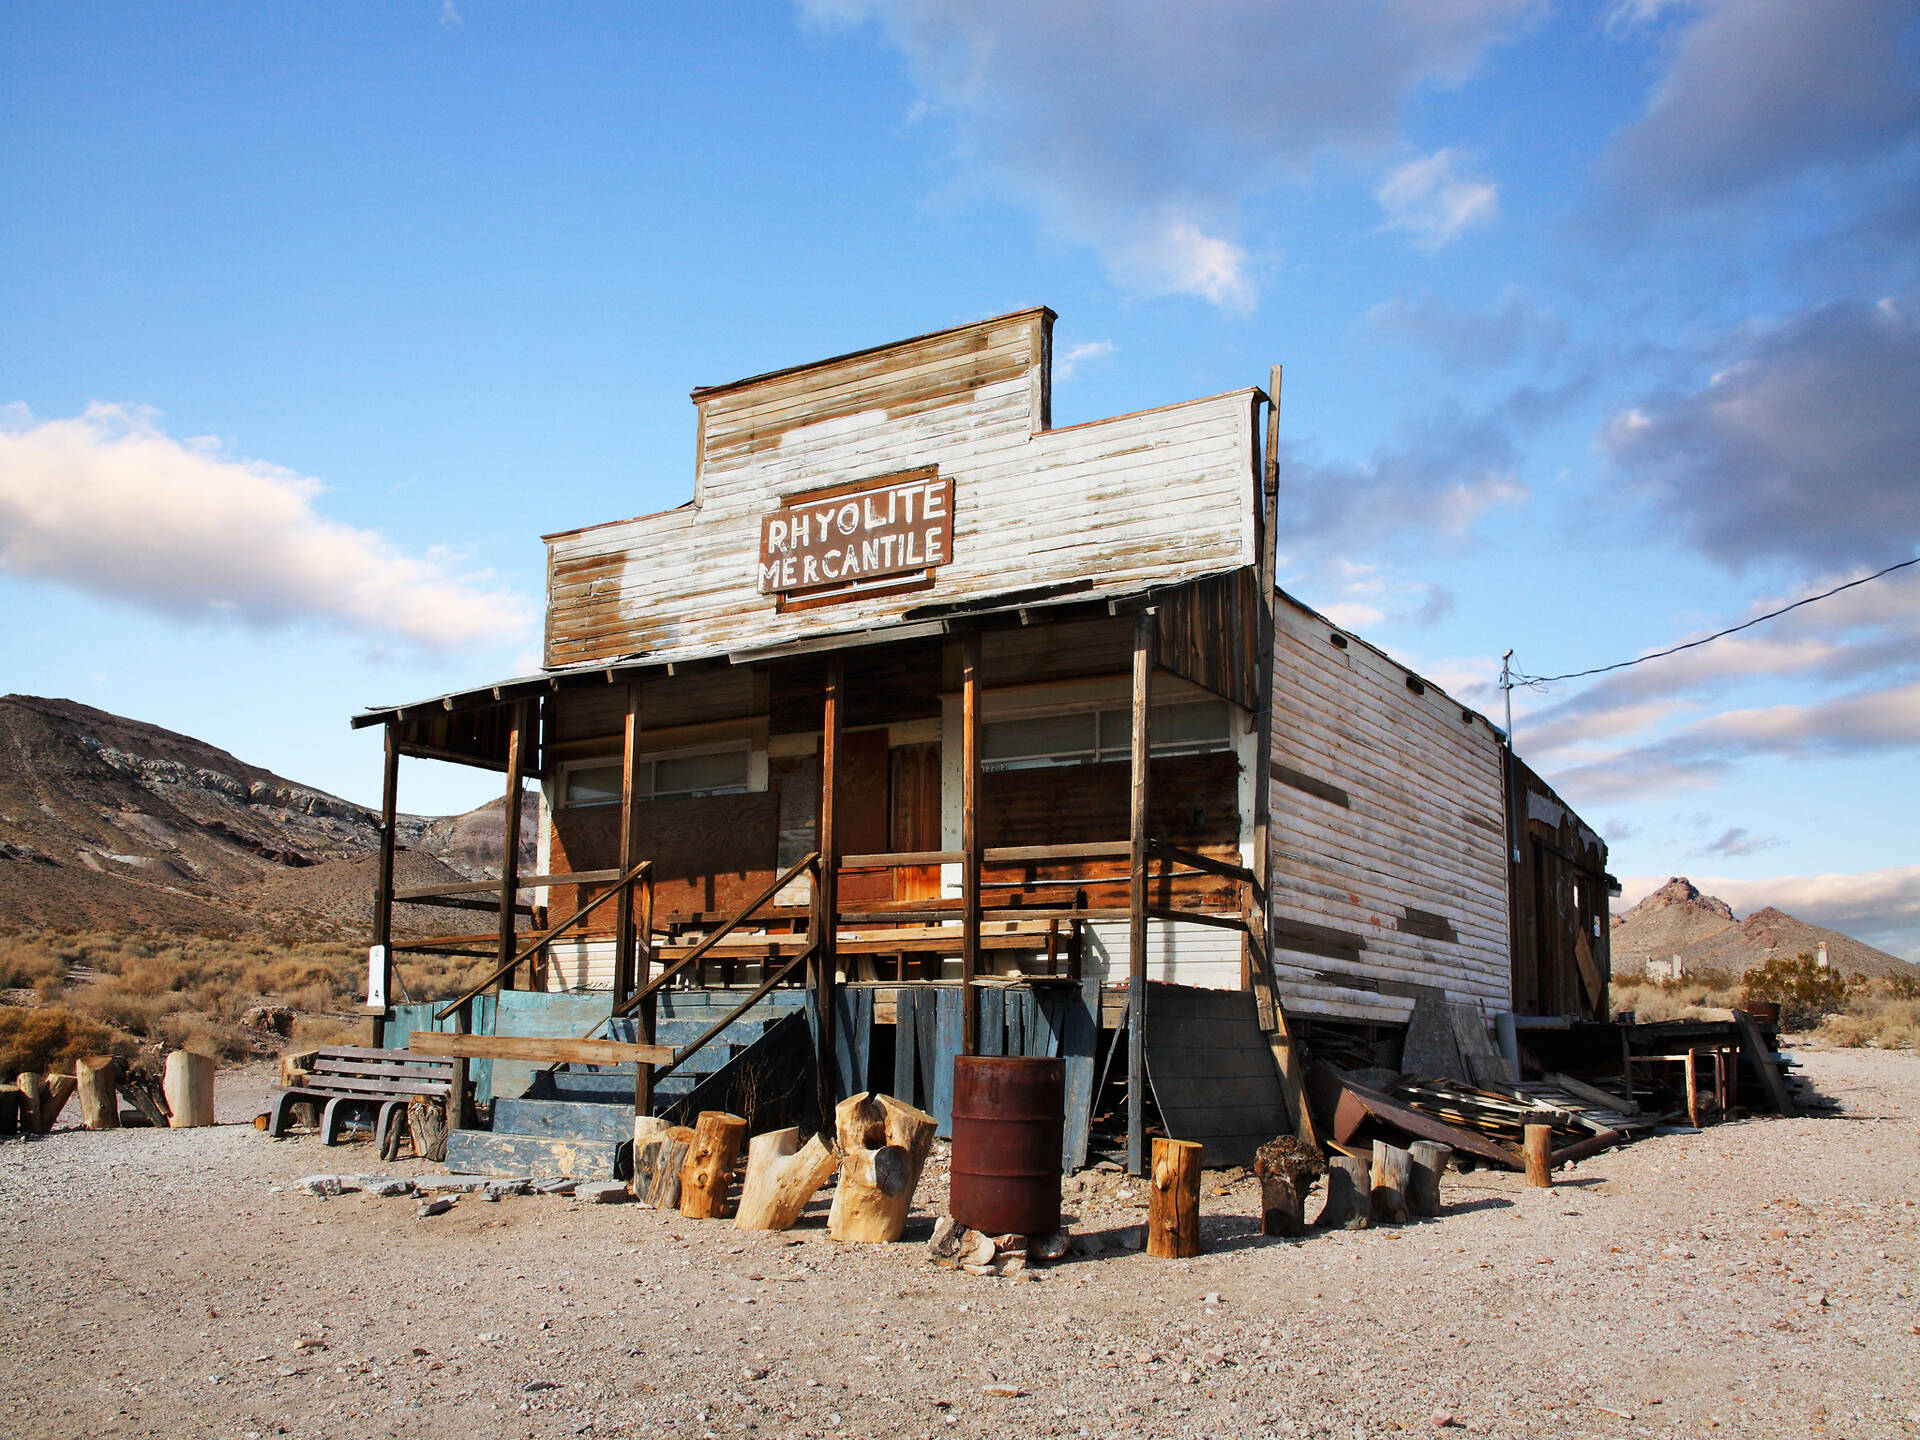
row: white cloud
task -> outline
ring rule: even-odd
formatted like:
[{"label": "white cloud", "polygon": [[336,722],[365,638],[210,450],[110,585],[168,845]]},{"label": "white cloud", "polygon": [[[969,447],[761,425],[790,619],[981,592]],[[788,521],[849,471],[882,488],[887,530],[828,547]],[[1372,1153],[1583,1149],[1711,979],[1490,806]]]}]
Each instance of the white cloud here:
[{"label": "white cloud", "polygon": [[1916,18],[1913,6],[1880,0],[1705,0],[1685,5],[1666,0],[1622,0],[1610,16],[1610,31],[1619,36],[1659,24],[1670,13],[1684,17],[1669,41],[1670,60],[1641,118],[1618,138],[1605,166],[1613,192],[1629,213],[1687,210],[1732,200],[1821,166],[1858,164],[1906,142],[1920,118],[1920,89],[1911,60]]},{"label": "white cloud", "polygon": [[312,621],[375,638],[397,638],[437,650],[522,641],[531,620],[522,600],[457,572],[445,554],[405,554],[380,534],[327,519],[314,509],[322,483],[271,464],[228,456],[212,441],[171,438],[151,410],[96,402],[72,419],[37,421],[15,406],[0,417],[0,568],[27,579],[50,580],[187,619],[227,618],[266,628]]},{"label": "white cloud", "polygon": [[[1835,930],[1908,959],[1920,960],[1920,864],[1864,872],[1785,875],[1754,879],[1702,876],[1690,877],[1699,890],[1720,897],[1742,917],[1770,905],[1801,920]],[[1666,882],[1670,875],[1623,877],[1621,895],[1615,902],[1615,909],[1626,909]]]},{"label": "white cloud", "polygon": [[1920,295],[1908,294],[1875,302],[1845,301],[1809,308],[1776,323],[1750,325],[1714,345],[1704,383],[1666,387],[1619,414],[1601,433],[1600,444],[1640,493],[1678,524],[1685,538],[1707,555],[1736,567],[1759,557],[1786,557],[1826,565],[1890,561],[1911,553],[1920,536],[1920,485],[1915,472],[1920,432]]},{"label": "white cloud", "polygon": [[1103,340],[1079,343],[1068,348],[1053,362],[1053,375],[1055,379],[1063,381],[1072,377],[1081,363],[1102,358],[1115,352],[1115,347],[1112,342]]},{"label": "white cloud", "polygon": [[1498,187],[1486,178],[1465,173],[1465,157],[1457,150],[1443,149],[1392,171],[1376,188],[1375,198],[1386,216],[1385,228],[1406,231],[1424,248],[1441,249],[1468,229],[1490,221],[1499,214]]},{"label": "white cloud", "polygon": [[1398,143],[1404,105],[1421,89],[1460,83],[1484,53],[1535,8],[1534,0],[1352,0],[1218,0],[1202,5],[1150,0],[1055,6],[1014,0],[797,0],[803,14],[821,25],[874,27],[902,55],[920,95],[951,127],[960,173],[1034,208],[1048,234],[1095,251],[1116,283],[1137,293],[1197,295],[1226,310],[1248,310],[1258,298],[1256,253],[1238,234],[1241,204],[1283,183],[1303,183],[1326,157],[1372,167]]}]

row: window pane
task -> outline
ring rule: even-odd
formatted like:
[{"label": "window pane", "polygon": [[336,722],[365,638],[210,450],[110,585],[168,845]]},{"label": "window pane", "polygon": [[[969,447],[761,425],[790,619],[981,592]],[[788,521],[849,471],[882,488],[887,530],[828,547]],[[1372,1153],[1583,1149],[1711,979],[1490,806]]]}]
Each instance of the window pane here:
[{"label": "window pane", "polygon": [[569,806],[615,804],[619,802],[622,785],[622,767],[618,765],[573,768],[567,771],[563,804]]},{"label": "window pane", "polygon": [[1095,747],[1095,718],[1091,711],[988,723],[982,726],[982,758],[987,761],[1037,757],[1073,759],[1088,757]]},{"label": "window pane", "polygon": [[732,790],[744,791],[747,781],[748,755],[744,749],[724,752],[663,758],[654,763],[654,792],[655,796],[698,794]]},{"label": "window pane", "polygon": [[1189,746],[1202,742],[1225,743],[1229,738],[1228,706],[1223,700],[1153,707],[1150,735],[1155,750],[1167,745]]}]

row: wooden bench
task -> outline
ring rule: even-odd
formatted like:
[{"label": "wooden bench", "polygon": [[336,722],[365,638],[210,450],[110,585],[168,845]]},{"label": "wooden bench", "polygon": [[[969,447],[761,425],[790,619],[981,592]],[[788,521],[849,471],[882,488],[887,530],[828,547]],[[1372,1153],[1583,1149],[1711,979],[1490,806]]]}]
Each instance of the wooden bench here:
[{"label": "wooden bench", "polygon": [[362,1105],[377,1108],[373,1131],[379,1154],[389,1151],[393,1127],[410,1100],[425,1098],[450,1099],[455,1069],[453,1060],[425,1056],[414,1050],[337,1046],[322,1048],[298,1057],[285,1086],[273,1091],[268,1130],[276,1138],[286,1131],[290,1106],[301,1101],[325,1101],[318,1131],[326,1145],[335,1144],[342,1106]]}]

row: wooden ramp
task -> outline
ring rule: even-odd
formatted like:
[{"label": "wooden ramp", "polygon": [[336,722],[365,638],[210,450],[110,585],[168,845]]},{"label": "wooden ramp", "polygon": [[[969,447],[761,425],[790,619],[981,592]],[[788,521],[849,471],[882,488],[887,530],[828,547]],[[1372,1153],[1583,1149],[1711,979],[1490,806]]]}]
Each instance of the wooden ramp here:
[{"label": "wooden ramp", "polygon": [[1201,1143],[1204,1166],[1252,1165],[1257,1147],[1281,1135],[1293,1133],[1270,1043],[1260,1027],[1252,993],[1152,983],[1147,998],[1146,1059],[1149,1082],[1165,1128],[1171,1137]]}]

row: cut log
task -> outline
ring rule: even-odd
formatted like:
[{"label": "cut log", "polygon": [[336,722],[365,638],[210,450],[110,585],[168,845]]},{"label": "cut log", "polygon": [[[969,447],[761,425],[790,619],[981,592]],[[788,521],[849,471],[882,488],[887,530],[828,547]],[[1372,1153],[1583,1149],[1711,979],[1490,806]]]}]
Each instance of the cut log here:
[{"label": "cut log", "polygon": [[442,1163],[446,1155],[448,1127],[446,1109],[442,1101],[429,1097],[413,1097],[408,1101],[407,1114],[408,1131],[416,1158]]},{"label": "cut log", "polygon": [[651,1169],[643,1179],[640,1168],[641,1157],[651,1141],[664,1135],[671,1127],[668,1121],[649,1114],[635,1114],[633,1122],[632,1168],[628,1183],[629,1192],[638,1201],[646,1204],[652,1177]]},{"label": "cut log", "polygon": [[170,1113],[171,1128],[188,1128],[214,1125],[214,1075],[216,1063],[211,1057],[177,1049],[166,1056],[163,1086]]},{"label": "cut log", "polygon": [[40,1118],[47,1091],[47,1082],[42,1074],[21,1071],[16,1082],[20,1095],[20,1128],[25,1133],[44,1133]]},{"label": "cut log", "polygon": [[680,1169],[694,1138],[694,1130],[683,1126],[675,1126],[651,1135],[635,1148],[633,1194],[658,1210],[677,1209],[680,1201]]},{"label": "cut log", "polygon": [[1291,1237],[1305,1234],[1304,1199],[1291,1178],[1281,1175],[1261,1176],[1262,1218],[1262,1235]]},{"label": "cut log", "polygon": [[1322,1210],[1314,1222],[1317,1228],[1364,1229],[1370,1225],[1371,1168],[1368,1161],[1351,1156],[1337,1155],[1331,1159],[1327,1177],[1327,1191]]},{"label": "cut log", "polygon": [[729,1191],[746,1133],[746,1118],[719,1111],[705,1111],[699,1115],[694,1128],[694,1138],[683,1162],[680,1175],[680,1214],[689,1218],[722,1219],[730,1214]]},{"label": "cut log", "polygon": [[1186,1258],[1199,1253],[1199,1199],[1202,1146],[1194,1142],[1155,1137],[1150,1177],[1147,1253],[1158,1258]]},{"label": "cut log", "polygon": [[889,1243],[901,1239],[920,1175],[939,1124],[933,1116],[891,1096],[864,1092],[840,1102],[834,1110],[841,1172],[829,1212],[829,1235],[838,1241]]},{"label": "cut log", "polygon": [[751,1141],[735,1219],[736,1229],[785,1230],[791,1227],[836,1168],[838,1157],[817,1134],[801,1147],[797,1126],[755,1136]]},{"label": "cut log", "polygon": [[118,1102],[115,1086],[116,1062],[110,1055],[78,1059],[75,1063],[76,1092],[80,1103],[82,1123],[89,1131],[119,1129]]},{"label": "cut log", "polygon": [[1451,1161],[1452,1153],[1451,1147],[1433,1141],[1419,1140],[1408,1147],[1413,1163],[1409,1186],[1406,1193],[1408,1210],[1416,1219],[1439,1215],[1441,1178]]},{"label": "cut log", "polygon": [[0,1135],[17,1133],[21,1128],[21,1095],[17,1084],[0,1085]]},{"label": "cut log", "polygon": [[1376,1139],[1373,1148],[1373,1159],[1370,1175],[1370,1214],[1374,1221],[1395,1224],[1405,1223],[1410,1217],[1406,1194],[1411,1182],[1413,1159],[1409,1151]]},{"label": "cut log", "polygon": [[1524,1150],[1526,1182],[1529,1186],[1550,1188],[1552,1184],[1551,1174],[1552,1162],[1551,1146],[1552,1140],[1552,1126],[1529,1124],[1524,1127]]},{"label": "cut log", "polygon": [[74,1074],[49,1072],[44,1076],[45,1090],[40,1105],[39,1130],[43,1133],[50,1131],[67,1103],[77,1089],[77,1080]]}]

